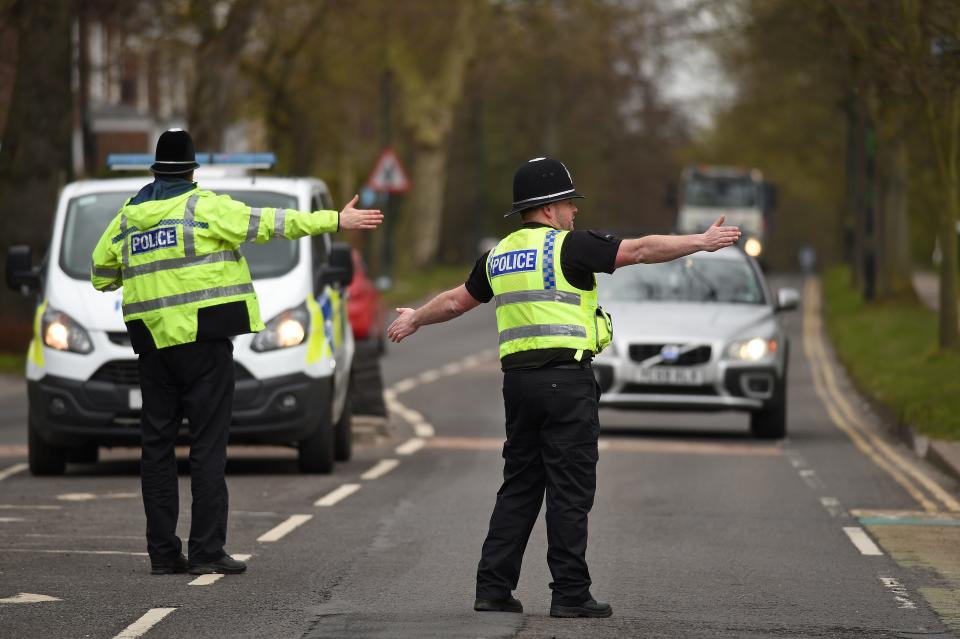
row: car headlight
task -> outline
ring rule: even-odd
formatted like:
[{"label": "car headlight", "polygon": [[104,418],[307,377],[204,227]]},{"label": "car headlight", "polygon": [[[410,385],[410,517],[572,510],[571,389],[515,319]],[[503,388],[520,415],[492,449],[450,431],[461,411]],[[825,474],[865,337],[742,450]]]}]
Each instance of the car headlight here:
[{"label": "car headlight", "polygon": [[256,335],[251,344],[253,351],[262,352],[297,346],[303,343],[309,333],[310,323],[309,312],[305,303],[295,308],[285,310],[265,324],[265,329]]},{"label": "car headlight", "polygon": [[744,252],[751,257],[757,258],[762,252],[763,248],[761,242],[757,239],[752,237],[747,239],[744,245]]},{"label": "car headlight", "polygon": [[65,313],[49,307],[43,313],[41,324],[41,333],[44,345],[53,349],[82,354],[90,353],[93,349],[92,342],[86,330],[78,323]]},{"label": "car headlight", "polygon": [[752,338],[752,339],[736,341],[729,344],[726,350],[726,358],[747,361],[758,361],[766,358],[776,353],[778,345],[776,339]]}]

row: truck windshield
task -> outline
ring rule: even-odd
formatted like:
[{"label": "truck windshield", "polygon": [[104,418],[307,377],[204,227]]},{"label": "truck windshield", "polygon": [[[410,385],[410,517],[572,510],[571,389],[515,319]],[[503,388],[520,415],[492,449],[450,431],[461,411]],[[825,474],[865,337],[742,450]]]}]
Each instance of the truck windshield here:
[{"label": "truck windshield", "polygon": [[718,177],[693,174],[685,181],[683,198],[685,206],[740,208],[750,208],[758,206],[756,194],[757,186],[749,177]]},{"label": "truck windshield", "polygon": [[611,275],[598,274],[598,294],[601,302],[623,301],[652,302],[697,302],[751,304],[763,304],[765,300],[762,287],[752,268],[745,260],[726,259],[696,256],[690,256],[665,263],[640,265],[617,270]]},{"label": "truck windshield", "polygon": [[[65,221],[60,259],[60,266],[67,275],[76,279],[89,279],[91,256],[98,240],[117,212],[131,194],[127,192],[103,192],[76,197],[70,201]],[[278,240],[260,244],[245,243],[240,249],[247,260],[254,279],[280,276],[292,269],[298,258],[298,242]],[[259,207],[271,207],[298,208],[296,198],[286,194],[262,191],[218,191],[217,194],[225,194],[250,206]]]}]

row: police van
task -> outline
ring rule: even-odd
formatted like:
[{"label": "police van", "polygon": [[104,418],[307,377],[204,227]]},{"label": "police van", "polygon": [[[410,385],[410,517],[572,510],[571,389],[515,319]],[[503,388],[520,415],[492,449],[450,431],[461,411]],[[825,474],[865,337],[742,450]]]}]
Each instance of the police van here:
[{"label": "police van", "polygon": [[[138,446],[141,398],[137,361],[121,315],[122,290],[105,293],[95,290],[90,281],[91,254],[100,235],[125,202],[152,178],[142,177],[79,181],[65,186],[58,201],[48,252],[38,267],[33,266],[29,246],[11,246],[7,262],[7,285],[25,292],[39,294],[26,368],[29,407],[28,430],[29,468],[34,475],[63,474],[67,462],[96,462],[100,447]],[[355,347],[347,317],[346,289],[354,274],[350,247],[324,235],[241,246],[248,263],[266,327],[261,333],[234,336],[235,386],[230,442],[240,444],[283,444],[297,447],[300,471],[330,473],[335,461],[345,461],[351,457],[351,368]],[[198,155],[197,182],[201,188],[227,195],[252,207],[279,207],[301,210],[335,209],[326,184],[315,178],[258,177],[249,170],[273,165],[273,154]],[[116,169],[145,169],[153,156],[113,156],[107,161]],[[188,440],[186,426],[180,431],[184,443]]]}]

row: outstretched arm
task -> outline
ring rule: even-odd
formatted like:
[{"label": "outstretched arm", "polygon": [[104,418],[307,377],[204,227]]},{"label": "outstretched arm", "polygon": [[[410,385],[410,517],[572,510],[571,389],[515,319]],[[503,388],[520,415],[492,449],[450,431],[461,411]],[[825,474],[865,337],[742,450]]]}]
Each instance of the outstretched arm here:
[{"label": "outstretched arm", "polygon": [[615,264],[616,268],[634,264],[666,262],[699,251],[712,252],[735,243],[740,237],[739,228],[731,226],[723,226],[726,217],[721,215],[708,230],[701,234],[673,236],[663,235],[650,235],[635,239],[623,240],[619,247]]},{"label": "outstretched arm", "polygon": [[396,308],[400,315],[395,319],[387,330],[387,335],[390,340],[397,343],[417,331],[420,326],[443,322],[453,319],[478,306],[481,302],[475,299],[467,290],[465,284],[440,294],[418,309],[406,308]]}]

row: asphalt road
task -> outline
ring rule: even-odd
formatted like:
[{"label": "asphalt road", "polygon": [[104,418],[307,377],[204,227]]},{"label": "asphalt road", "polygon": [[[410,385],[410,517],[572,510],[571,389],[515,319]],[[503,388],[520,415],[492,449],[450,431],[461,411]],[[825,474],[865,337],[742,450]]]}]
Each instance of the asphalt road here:
[{"label": "asphalt road", "polygon": [[[743,415],[603,412],[597,502],[592,514],[588,556],[597,597],[614,605],[614,617],[600,620],[550,619],[543,521],[532,534],[517,595],[526,606],[524,615],[472,612],[474,571],[500,477],[503,419],[492,307],[483,307],[452,323],[429,327],[388,351],[382,363],[391,410],[390,435],[356,446],[354,459],[329,476],[298,476],[293,452],[277,448],[232,448],[228,476],[231,499],[228,552],[251,555],[248,574],[197,584],[188,576],[149,576],[135,450],[106,451],[99,465],[71,465],[63,478],[35,478],[23,471],[26,409],[22,382],[6,379],[0,390],[0,637],[281,637],[489,637],[949,637],[960,631],[960,511],[958,487],[880,433],[874,413],[857,398],[819,334],[815,284],[805,290],[805,309],[789,316],[792,339],[788,440],[776,443],[751,441]],[[181,475],[181,536],[189,534],[189,476]]]}]

